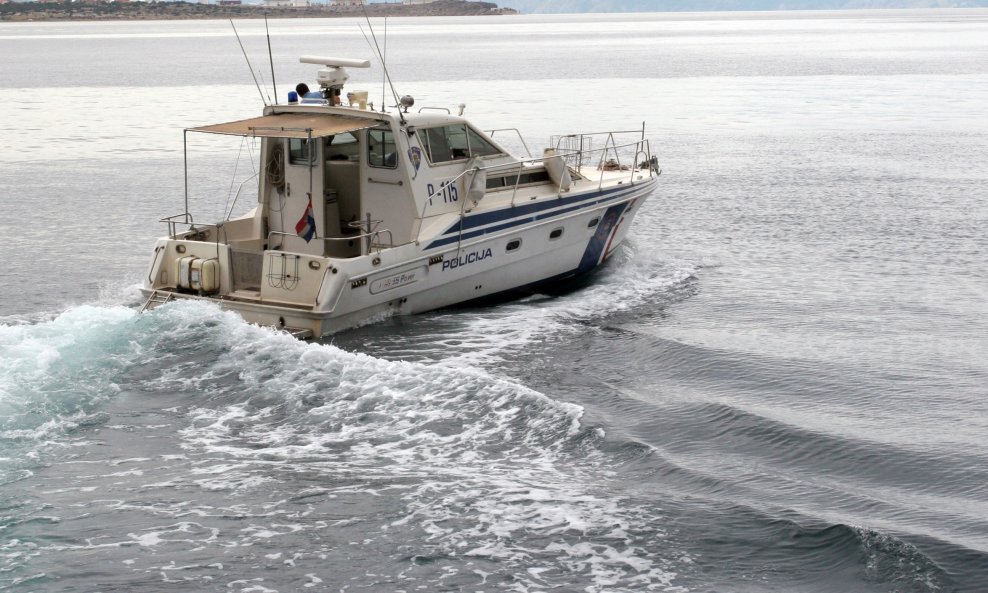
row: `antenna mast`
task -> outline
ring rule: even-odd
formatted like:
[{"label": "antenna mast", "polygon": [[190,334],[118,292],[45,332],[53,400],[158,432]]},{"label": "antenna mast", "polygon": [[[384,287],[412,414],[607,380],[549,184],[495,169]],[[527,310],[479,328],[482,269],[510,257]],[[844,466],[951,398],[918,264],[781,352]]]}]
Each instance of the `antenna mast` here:
[{"label": "antenna mast", "polygon": [[273,59],[271,45],[271,40],[268,25],[267,13],[265,13],[265,25],[269,55],[269,61],[271,70],[273,91],[274,93],[274,102],[276,106],[278,103],[278,96],[275,79],[275,73],[273,65]]},{"label": "antenna mast", "polygon": [[[381,59],[384,72],[387,82],[390,87],[396,102],[396,105],[400,105],[400,100],[392,82],[379,44],[378,43],[371,23],[365,5],[361,4],[362,10],[372,36],[378,57]],[[401,109],[399,108],[398,112],[400,121],[404,124],[405,122]]]},{"label": "antenna mast", "polygon": [[[384,54],[382,60],[382,64],[386,64],[387,48],[387,15],[385,15],[384,20]],[[386,100],[386,91],[385,86],[386,78],[382,75],[382,96],[381,109],[382,113],[385,112]]]},{"label": "antenna mast", "polygon": [[234,31],[241,49],[246,61],[251,74],[263,103],[266,107],[268,105],[257,79],[238,33],[232,19],[230,19],[230,24]]}]

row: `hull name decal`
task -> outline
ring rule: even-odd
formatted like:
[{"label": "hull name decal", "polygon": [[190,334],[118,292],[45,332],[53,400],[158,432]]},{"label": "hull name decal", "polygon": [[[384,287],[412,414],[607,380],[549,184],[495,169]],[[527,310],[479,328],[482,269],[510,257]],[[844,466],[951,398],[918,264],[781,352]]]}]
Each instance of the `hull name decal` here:
[{"label": "hull name decal", "polygon": [[445,260],[443,261],[442,270],[453,269],[463,266],[469,265],[485,259],[493,257],[492,248],[487,248],[459,256],[458,258]]}]

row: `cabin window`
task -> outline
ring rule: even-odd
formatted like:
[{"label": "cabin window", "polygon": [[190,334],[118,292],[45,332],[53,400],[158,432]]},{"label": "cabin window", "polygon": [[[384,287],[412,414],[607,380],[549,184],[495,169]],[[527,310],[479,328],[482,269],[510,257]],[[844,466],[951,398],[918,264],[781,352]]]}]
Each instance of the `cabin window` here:
[{"label": "cabin window", "polygon": [[557,239],[563,235],[564,228],[557,228],[551,231],[549,236],[550,240]]},{"label": "cabin window", "polygon": [[345,132],[331,136],[326,137],[325,152],[325,157],[327,161],[355,161],[359,160],[359,151],[358,140],[356,136],[349,132]]},{"label": "cabin window", "polygon": [[451,125],[443,128],[452,156],[454,160],[469,158],[469,149],[468,138],[465,125]]},{"label": "cabin window", "polygon": [[464,124],[455,124],[446,126],[423,129],[419,135],[420,141],[432,164],[437,164],[476,157],[496,155],[501,153],[494,145],[481,134]]},{"label": "cabin window", "polygon": [[599,217],[596,217],[591,220],[590,220],[588,224],[588,228],[592,228],[597,226],[599,222]]},{"label": "cabin window", "polygon": [[314,158],[315,140],[307,138],[289,138],[289,163],[295,165],[312,165]]},{"label": "cabin window", "polygon": [[517,250],[521,244],[521,239],[514,239],[509,242],[506,247],[506,251],[509,252]]},{"label": "cabin window", "polygon": [[397,168],[397,151],[394,136],[390,129],[372,129],[368,131],[368,164],[373,167],[382,168]]},{"label": "cabin window", "polygon": [[488,177],[487,182],[487,189],[512,188],[516,185],[521,186],[536,184],[548,183],[550,180],[548,173],[544,170],[534,172],[521,174],[519,179],[519,175],[515,174],[502,177]]},{"label": "cabin window", "polygon": [[501,154],[501,151],[494,146],[491,142],[474,129],[468,127],[467,129],[469,148],[471,157],[478,157],[491,156]]},{"label": "cabin window", "polygon": [[425,130],[420,137],[427,155],[432,163],[446,162],[452,160],[452,155],[443,128],[433,128]]}]

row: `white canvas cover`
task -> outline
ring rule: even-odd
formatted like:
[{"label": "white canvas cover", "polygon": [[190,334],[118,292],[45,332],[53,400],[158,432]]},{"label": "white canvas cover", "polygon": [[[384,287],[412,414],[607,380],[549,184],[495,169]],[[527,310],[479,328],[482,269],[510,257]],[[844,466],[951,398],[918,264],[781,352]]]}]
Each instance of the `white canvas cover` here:
[{"label": "white canvas cover", "polygon": [[374,127],[382,123],[374,119],[354,118],[340,115],[303,113],[283,113],[236,121],[193,128],[188,131],[242,136],[290,138],[324,137]]}]

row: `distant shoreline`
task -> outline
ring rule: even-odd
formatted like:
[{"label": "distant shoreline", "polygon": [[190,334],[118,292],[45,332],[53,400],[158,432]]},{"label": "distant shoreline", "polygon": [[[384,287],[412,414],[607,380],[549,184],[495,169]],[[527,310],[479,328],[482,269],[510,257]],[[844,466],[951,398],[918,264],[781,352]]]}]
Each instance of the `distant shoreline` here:
[{"label": "distant shoreline", "polygon": [[[229,18],[329,18],[362,17],[364,13],[360,7],[339,7],[326,4],[319,4],[306,7],[275,7],[248,4],[234,5],[204,4],[185,2],[111,2],[104,0],[78,2],[40,2],[0,4],[0,21],[13,22],[37,22],[155,20],[187,20]],[[477,16],[517,14],[513,9],[501,9],[495,3],[469,0],[439,0],[428,4],[413,5],[378,3],[365,5],[367,14],[374,17],[391,16],[419,17],[424,16]]]}]

